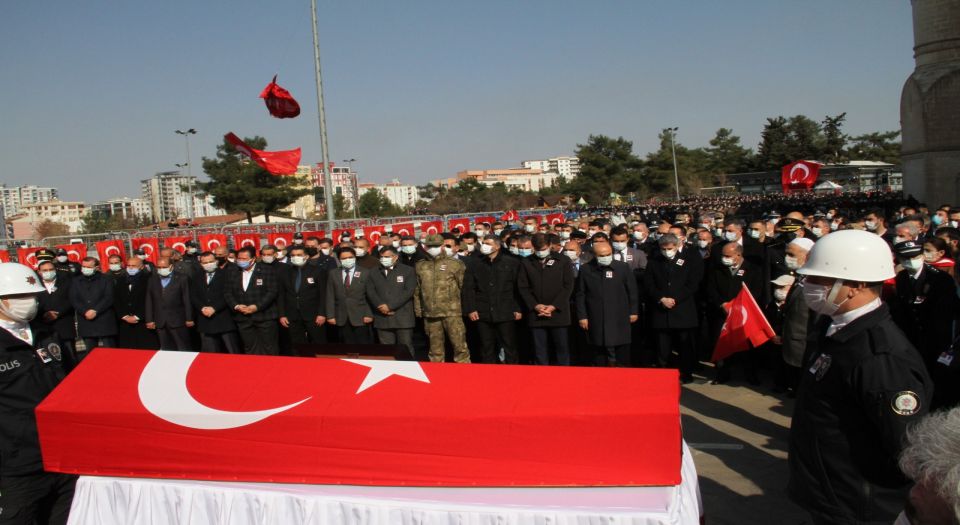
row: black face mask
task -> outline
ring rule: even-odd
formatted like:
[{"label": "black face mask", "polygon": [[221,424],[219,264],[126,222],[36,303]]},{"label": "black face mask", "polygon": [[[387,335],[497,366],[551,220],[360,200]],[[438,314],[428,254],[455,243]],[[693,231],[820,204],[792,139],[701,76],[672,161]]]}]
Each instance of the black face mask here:
[{"label": "black face mask", "polygon": [[312,257],[316,256],[319,250],[315,247],[306,247],[305,250],[307,256]]},{"label": "black face mask", "polygon": [[216,257],[216,258],[218,265],[222,266],[227,262],[227,258],[225,257]]},{"label": "black face mask", "polygon": [[795,232],[782,232],[777,235],[776,239],[778,243],[788,244],[798,236]]}]

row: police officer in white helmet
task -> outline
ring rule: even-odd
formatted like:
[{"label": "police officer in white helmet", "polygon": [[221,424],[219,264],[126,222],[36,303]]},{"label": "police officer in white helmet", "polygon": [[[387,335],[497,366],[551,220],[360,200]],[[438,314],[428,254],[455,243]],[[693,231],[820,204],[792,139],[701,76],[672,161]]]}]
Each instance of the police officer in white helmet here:
[{"label": "police officer in white helmet", "polygon": [[892,320],[887,307],[880,299],[882,282],[895,276],[892,253],[885,240],[871,233],[857,230],[842,230],[823,237],[812,247],[804,266],[796,272],[805,276],[802,293],[809,308],[819,316],[809,337],[791,429],[789,453],[790,479],[788,489],[790,497],[812,514],[814,523],[891,523],[896,519],[911,485],[897,465],[907,429],[928,411],[933,387],[921,357]]},{"label": "police officer in white helmet", "polygon": [[62,524],[66,522],[72,499],[76,476],[44,472],[34,411],[36,407],[54,388],[65,375],[61,363],[63,357],[59,339],[55,331],[42,324],[30,325],[38,310],[37,295],[45,290],[32,268],[16,263],[0,263],[0,524]]}]

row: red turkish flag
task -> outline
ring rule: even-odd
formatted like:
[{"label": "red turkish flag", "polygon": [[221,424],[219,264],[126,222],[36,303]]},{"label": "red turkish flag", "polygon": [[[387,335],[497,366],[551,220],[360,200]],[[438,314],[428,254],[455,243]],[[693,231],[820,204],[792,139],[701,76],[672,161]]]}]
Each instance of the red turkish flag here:
[{"label": "red turkish flag", "polygon": [[401,223],[392,225],[392,232],[398,234],[402,236],[414,236],[415,230],[413,223]]},{"label": "red turkish flag", "polygon": [[517,211],[515,210],[511,210],[507,212],[501,217],[501,221],[515,221],[519,219],[519,215]]},{"label": "red turkish flag", "polygon": [[716,343],[712,361],[716,362],[738,352],[756,348],[760,346],[776,335],[766,318],[747,287],[743,285],[739,294],[725,306],[728,314]]},{"label": "red turkish flag", "polygon": [[556,213],[550,214],[545,216],[545,220],[547,224],[552,226],[564,223],[565,219],[565,215],[562,213]]},{"label": "red turkish flag", "polygon": [[459,219],[452,219],[448,220],[448,232],[454,232],[456,227],[459,231],[462,234],[470,231],[470,219],[466,218]]},{"label": "red turkish flag", "polygon": [[5,250],[0,250],[0,263],[9,263],[10,261],[10,255],[9,251]]},{"label": "red turkish flag", "polygon": [[233,133],[228,133],[224,138],[240,152],[245,155],[273,175],[290,175],[295,174],[301,157],[301,149],[287,150],[271,152],[253,149],[245,143]]},{"label": "red turkish flag", "polygon": [[279,86],[276,82],[277,76],[275,75],[272,81],[264,88],[259,97],[263,98],[270,114],[277,118],[292,118],[300,115],[300,107],[297,102],[287,90]]},{"label": "red turkish flag", "polygon": [[491,216],[485,216],[481,217],[475,217],[474,220],[474,224],[478,224],[487,223],[491,225],[496,221],[495,217]]},{"label": "red turkish flag", "polygon": [[146,261],[156,264],[159,250],[159,240],[156,238],[134,238],[130,240],[135,251],[141,248],[146,256]]},{"label": "red turkish flag", "polygon": [[258,234],[252,233],[246,234],[233,234],[233,248],[238,250],[243,247],[250,246],[259,252],[260,246],[260,238]]},{"label": "red turkish flag", "polygon": [[186,243],[193,238],[189,236],[176,236],[174,237],[166,237],[164,240],[164,246],[175,250],[183,254],[186,252]]},{"label": "red turkish flag", "polygon": [[124,244],[122,240],[116,239],[96,242],[95,244],[102,271],[107,272],[109,269],[109,257],[112,255],[118,255],[122,261],[126,259]]},{"label": "red turkish flag", "polygon": [[385,226],[367,226],[363,228],[364,236],[371,244],[371,246],[376,245],[379,241],[380,238],[385,231]]},{"label": "red turkish flag", "polygon": [[201,251],[213,251],[216,247],[227,246],[227,239],[225,235],[221,234],[207,234],[205,235],[200,235],[198,239]]},{"label": "red turkish flag", "polygon": [[19,263],[30,267],[36,270],[38,263],[36,256],[36,253],[41,247],[17,247],[17,259]]},{"label": "red turkish flag", "polygon": [[309,359],[251,355],[107,349],[95,349],[35,410],[44,464],[47,471],[108,476],[343,485],[487,487],[634,486],[673,486],[681,482],[680,388],[677,370],[658,369],[492,366],[349,359]]},{"label": "red turkish flag", "polygon": [[808,190],[812,188],[816,182],[819,174],[819,170],[822,164],[817,162],[802,160],[787,165],[782,167],[781,174],[782,188],[785,193],[796,190]]},{"label": "red turkish flag", "polygon": [[279,250],[286,250],[292,243],[293,233],[269,233],[268,236],[268,243],[275,246]]},{"label": "red turkish flag", "polygon": [[420,223],[420,232],[428,235],[435,234],[440,234],[443,230],[442,221],[425,221]]},{"label": "red turkish flag", "polygon": [[320,230],[318,231],[305,231],[301,232],[303,235],[304,240],[305,240],[311,237],[315,237],[319,240],[325,238],[325,231]]},{"label": "red turkish flag", "polygon": [[65,250],[67,252],[68,260],[72,262],[79,263],[81,262],[83,258],[87,256],[87,248],[85,244],[66,244],[64,245],[57,245],[56,248]]}]

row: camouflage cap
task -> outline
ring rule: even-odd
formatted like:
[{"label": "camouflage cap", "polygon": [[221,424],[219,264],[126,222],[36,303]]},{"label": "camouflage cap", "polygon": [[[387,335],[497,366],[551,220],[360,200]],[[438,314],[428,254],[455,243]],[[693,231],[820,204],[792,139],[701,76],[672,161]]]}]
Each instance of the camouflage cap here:
[{"label": "camouflage cap", "polygon": [[441,246],[443,243],[443,237],[438,234],[432,234],[427,236],[424,242],[426,246]]}]

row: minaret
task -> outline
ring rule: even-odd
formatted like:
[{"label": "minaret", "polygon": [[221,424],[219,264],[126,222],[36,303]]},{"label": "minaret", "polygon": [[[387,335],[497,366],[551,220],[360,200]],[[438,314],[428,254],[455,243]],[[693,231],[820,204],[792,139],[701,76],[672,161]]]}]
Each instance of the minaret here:
[{"label": "minaret", "polygon": [[915,70],[904,85],[901,98],[901,116],[904,193],[912,195],[932,208],[943,204],[960,205],[960,0],[911,0],[913,18]]}]

